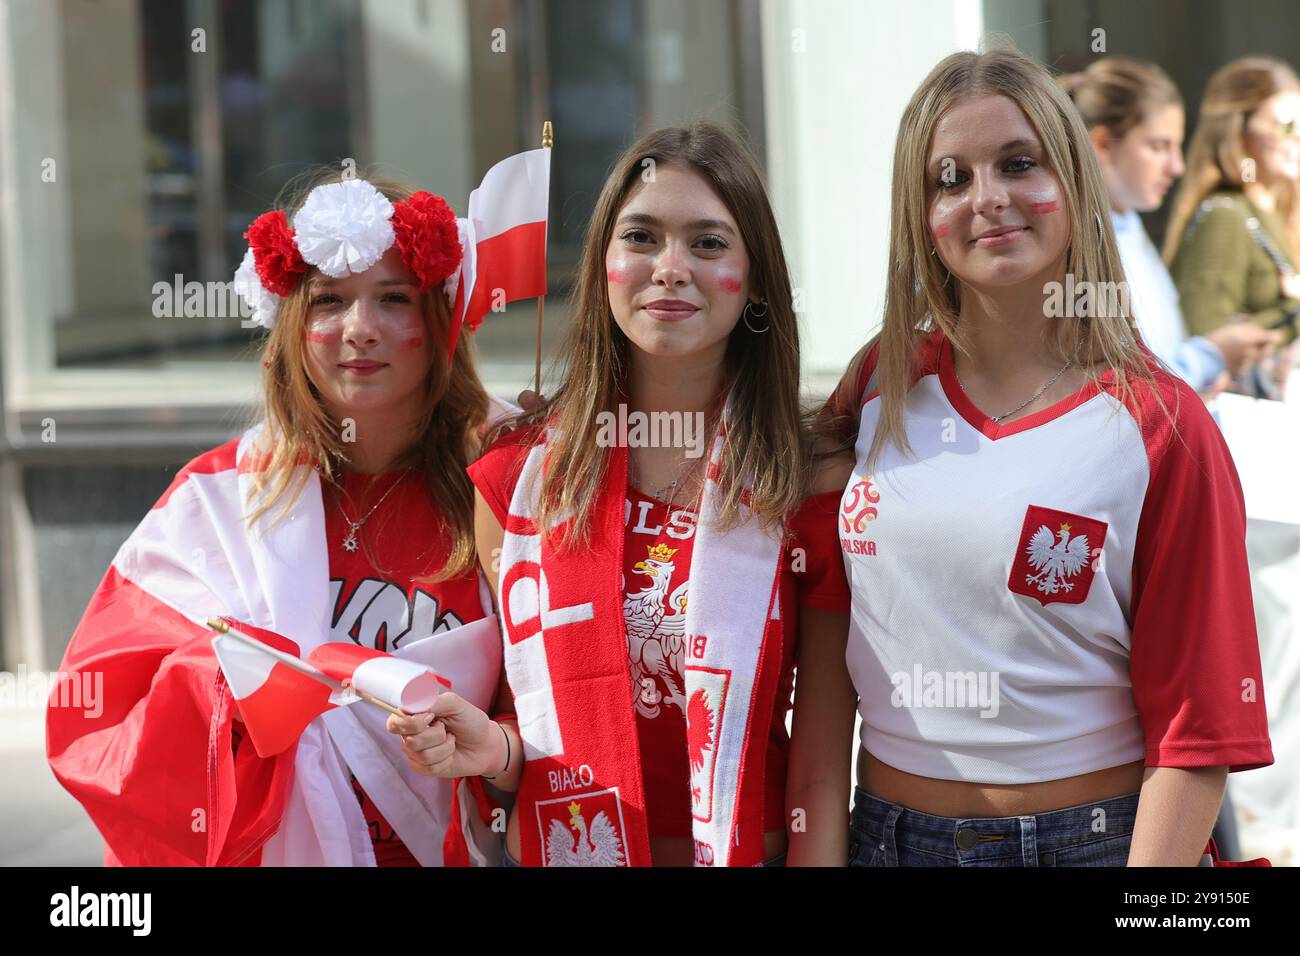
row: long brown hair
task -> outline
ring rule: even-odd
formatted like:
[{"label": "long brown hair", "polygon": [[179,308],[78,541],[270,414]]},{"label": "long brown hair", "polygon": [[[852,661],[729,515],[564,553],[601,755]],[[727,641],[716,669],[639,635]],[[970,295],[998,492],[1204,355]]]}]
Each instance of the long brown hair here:
[{"label": "long brown hair", "polygon": [[1081,113],[1088,128],[1104,126],[1116,140],[1121,139],[1134,127],[1145,121],[1161,110],[1172,106],[1183,107],[1183,99],[1172,79],[1157,65],[1121,56],[1107,56],[1093,62],[1082,72],[1060,76],[1059,82]]},{"label": "long brown hair", "polygon": [[[1175,198],[1165,237],[1163,255],[1167,264],[1172,264],[1187,227],[1199,206],[1208,195],[1220,189],[1242,190],[1245,184],[1244,169],[1248,156],[1244,141],[1245,127],[1251,115],[1266,100],[1278,92],[1300,89],[1300,80],[1286,62],[1265,56],[1248,56],[1229,63],[1217,71],[1209,80],[1200,108],[1196,128],[1189,147],[1185,173]],[[1300,234],[1300,204],[1297,200],[1295,184],[1279,184],[1277,190],[1278,208],[1288,230],[1287,241],[1291,245]]]},{"label": "long brown hair", "polygon": [[[407,447],[392,464],[392,468],[421,468],[429,497],[444,525],[450,553],[444,566],[427,580],[438,582],[471,572],[476,558],[473,528],[474,490],[465,468],[479,453],[490,401],[476,371],[472,338],[461,335],[449,365],[446,350],[451,315],[441,286],[420,295],[422,310],[433,351],[420,412]],[[263,345],[264,387],[263,416],[269,428],[266,469],[254,471],[253,496],[264,495],[246,518],[250,526],[279,504],[282,508],[275,520],[282,519],[305,487],[309,472],[297,464],[312,464],[319,473],[327,495],[343,496],[342,471],[350,461],[342,424],[330,414],[307,373],[305,334],[310,302],[309,285],[315,270],[310,268],[280,303],[276,320]],[[314,187],[343,180],[336,170],[313,173],[306,182],[291,184],[292,199],[283,206],[291,219]],[[408,199],[415,190],[400,182],[365,176],[385,197],[394,202]],[[376,564],[363,531],[360,540],[371,563]],[[364,514],[365,502],[353,502],[352,514]]]},{"label": "long brown hair", "polygon": [[756,334],[739,321],[729,339],[726,357],[732,411],[722,455],[720,525],[733,527],[740,519],[743,482],[749,481],[752,511],[761,521],[780,522],[803,498],[807,466],[802,450],[798,388],[800,363],[797,326],[788,271],[774,216],[757,165],[748,150],[727,132],[709,122],[651,132],[627,149],[616,162],[600,193],[587,231],[574,294],[574,317],[561,353],[567,360],[560,387],[545,405],[517,417],[500,428],[554,426],[554,433],[540,495],[539,524],[549,536],[560,525],[558,515],[574,515],[559,537],[567,547],[587,540],[591,515],[609,463],[609,451],[598,444],[598,412],[615,412],[617,402],[625,401],[625,377],[631,357],[630,342],[613,320],[608,294],[605,257],[619,212],[650,159],[656,168],[677,167],[694,171],[706,178],[735,219],[750,260],[750,288],[769,302],[765,330]]},{"label": "long brown hair", "polygon": [[[980,53],[966,51],[950,55],[935,67],[912,96],[900,121],[893,166],[889,268],[876,377],[882,401],[881,417],[867,459],[873,464],[887,443],[909,452],[904,423],[905,404],[922,340],[938,328],[958,350],[968,350],[967,332],[960,324],[960,286],[937,256],[931,255],[927,213],[927,159],[935,125],[958,101],[973,95],[996,93],[1018,104],[1042,140],[1048,164],[1059,179],[1070,219],[1070,242],[1063,271],[1089,283],[1122,283],[1124,275],[1112,226],[1108,194],[1080,114],[1047,71],[1015,50],[999,48]],[[1080,353],[1095,363],[1091,376],[1096,384],[1107,371],[1114,372],[1115,389],[1123,400],[1131,397],[1131,379],[1152,380],[1131,315],[1122,319],[1085,317],[1057,323],[1052,348],[1062,362]],[[840,402],[827,430],[845,443],[857,433],[860,408]],[[852,361],[844,383],[855,381],[865,357],[866,347]]]}]

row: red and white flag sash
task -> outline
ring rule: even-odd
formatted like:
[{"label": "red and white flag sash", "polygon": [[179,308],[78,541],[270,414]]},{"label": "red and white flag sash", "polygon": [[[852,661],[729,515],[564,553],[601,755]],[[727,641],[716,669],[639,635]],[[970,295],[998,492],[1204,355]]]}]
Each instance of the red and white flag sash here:
[{"label": "red and white flag sash", "polygon": [[[452,810],[452,782],[418,775],[402,759],[399,740],[385,730],[386,713],[372,706],[332,708],[306,726],[295,749],[271,761],[231,759],[231,699],[213,651],[206,618],[223,617],[282,635],[307,654],[329,639],[331,603],[323,502],[318,477],[312,471],[291,510],[276,524],[267,514],[250,530],[245,523],[254,475],[265,459],[253,454],[260,425],[243,434],[233,455],[227,445],[199,459],[172,485],[123,545],[73,637],[62,670],[104,672],[104,685],[113,687],[112,711],[93,721],[68,708],[50,708],[46,727],[50,761],[57,777],[84,805],[109,844],[109,859],[135,865],[238,864],[261,852],[261,865],[374,865],[373,844],[348,775],[350,771],[420,863],[439,866]],[[500,635],[495,617],[404,644],[396,655],[430,667],[454,682],[458,693],[485,709],[491,706],[500,672]],[[473,834],[470,853],[475,862],[488,862],[495,842],[485,829]]]},{"label": "red and white flag sash", "polygon": [[[591,526],[589,549],[563,552],[542,539],[534,523],[547,444],[531,448],[512,498],[502,550],[499,601],[506,634],[505,665],[527,758],[518,797],[523,865],[650,865],[649,834],[623,609],[622,579],[627,449],[614,448]],[[719,488],[716,480],[723,437],[714,440],[690,568],[690,595],[687,605],[685,674],[696,865],[756,865],[763,861],[764,760],[779,668],[780,612],[777,599],[783,533],[752,518],[725,532],[717,527]]]}]

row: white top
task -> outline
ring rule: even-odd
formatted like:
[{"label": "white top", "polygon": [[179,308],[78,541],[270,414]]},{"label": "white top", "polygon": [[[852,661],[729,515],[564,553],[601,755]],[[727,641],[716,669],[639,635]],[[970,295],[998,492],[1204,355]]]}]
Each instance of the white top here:
[{"label": "white top", "polygon": [[1112,219],[1123,266],[1129,286],[1132,309],[1141,334],[1149,349],[1197,392],[1206,392],[1227,368],[1223,356],[1215,345],[1202,336],[1189,337],[1181,312],[1179,294],[1162,258],[1145,231],[1137,211],[1132,209],[1122,213],[1112,210]]},{"label": "white top", "polygon": [[1263,706],[1241,700],[1243,676],[1258,682],[1259,661],[1249,594],[1240,488],[1221,437],[1198,397],[1159,371],[1160,396],[1176,411],[1183,443],[1175,439],[1152,394],[1130,406],[1092,384],[1051,408],[1001,426],[990,421],[964,396],[952,370],[951,345],[937,333],[929,339],[904,413],[911,456],[889,445],[870,474],[864,464],[881,408],[879,395],[867,393],[862,409],[855,470],[841,502],[840,537],[853,598],[846,661],[859,696],[863,747],[889,766],[931,778],[1012,784],[1058,779],[1144,759],[1151,765],[1261,765],[1271,761]]}]

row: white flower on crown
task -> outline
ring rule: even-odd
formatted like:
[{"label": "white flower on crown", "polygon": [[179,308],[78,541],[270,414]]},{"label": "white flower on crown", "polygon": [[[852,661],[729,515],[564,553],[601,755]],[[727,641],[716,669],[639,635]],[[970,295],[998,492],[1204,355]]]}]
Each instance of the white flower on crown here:
[{"label": "white flower on crown", "polygon": [[233,278],[233,289],[244,301],[252,311],[252,320],[257,324],[269,330],[273,324],[281,297],[264,289],[256,270],[253,251],[250,247],[246,252]]},{"label": "white flower on crown", "polygon": [[395,236],[390,220],[394,210],[391,202],[370,183],[362,179],[352,179],[320,186],[312,191],[293,221],[296,245],[304,260],[334,278],[365,272],[375,264],[393,244]]}]

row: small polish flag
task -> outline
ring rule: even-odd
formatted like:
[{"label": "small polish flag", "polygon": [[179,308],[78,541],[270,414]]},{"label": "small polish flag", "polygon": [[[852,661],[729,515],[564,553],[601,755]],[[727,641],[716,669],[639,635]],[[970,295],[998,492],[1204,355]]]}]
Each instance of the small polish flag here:
[{"label": "small polish flag", "polygon": [[418,712],[429,709],[439,694],[452,686],[448,680],[427,667],[375,650],[340,642],[321,644],[303,660],[297,644],[271,631],[240,623],[238,630],[225,621],[225,631],[212,639],[212,644],[243,721],[260,757],[269,757],[289,749],[316,716],[336,706],[345,706],[370,696],[394,709]]},{"label": "small polish flag", "polygon": [[460,281],[453,310],[452,352],[462,326],[473,332],[494,307],[522,299],[546,296],[546,244],[551,148],[545,147],[513,155],[491,167],[479,187],[470,194],[467,220],[462,221],[467,233]]}]

